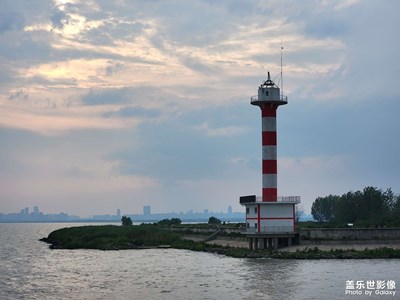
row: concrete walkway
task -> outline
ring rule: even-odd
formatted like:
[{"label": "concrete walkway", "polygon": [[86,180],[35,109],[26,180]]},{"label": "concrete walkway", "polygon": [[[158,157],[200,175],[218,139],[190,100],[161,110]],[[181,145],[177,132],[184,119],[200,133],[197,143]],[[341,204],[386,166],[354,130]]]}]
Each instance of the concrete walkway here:
[{"label": "concrete walkway", "polygon": [[[248,241],[239,240],[226,238],[220,237],[217,238],[206,242],[206,243],[211,245],[214,244],[222,246],[226,246],[240,248],[246,248],[250,247]],[[204,241],[207,237],[208,236],[192,235],[185,235],[185,239],[199,242]]]}]

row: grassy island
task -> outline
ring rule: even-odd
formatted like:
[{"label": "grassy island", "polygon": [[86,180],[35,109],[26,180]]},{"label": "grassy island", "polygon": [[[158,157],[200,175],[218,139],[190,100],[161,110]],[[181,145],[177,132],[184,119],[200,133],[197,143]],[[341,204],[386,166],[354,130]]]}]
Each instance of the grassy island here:
[{"label": "grassy island", "polygon": [[162,247],[170,247],[178,249],[186,249],[190,250],[217,253],[233,257],[250,258],[302,259],[355,259],[378,258],[400,258],[400,249],[385,248],[373,249],[366,249],[361,251],[351,250],[339,250],[323,251],[315,247],[293,252],[283,251],[262,250],[252,251],[248,249],[223,246],[209,243],[186,240],[182,233],[171,231],[156,225],[123,226],[109,225],[102,225],[100,226],[85,226],[66,228],[56,230],[50,233],[48,237],[40,240],[50,244],[50,248],[55,249],[87,249],[110,250],[139,249]]},{"label": "grassy island", "polygon": [[182,240],[182,236],[174,232],[162,229],[157,226],[152,225],[130,226],[102,225],[98,226],[84,226],[65,228],[51,232],[48,237],[41,240],[50,244],[50,247],[56,249],[88,249],[111,250],[136,249],[154,247],[162,245],[174,245]]}]

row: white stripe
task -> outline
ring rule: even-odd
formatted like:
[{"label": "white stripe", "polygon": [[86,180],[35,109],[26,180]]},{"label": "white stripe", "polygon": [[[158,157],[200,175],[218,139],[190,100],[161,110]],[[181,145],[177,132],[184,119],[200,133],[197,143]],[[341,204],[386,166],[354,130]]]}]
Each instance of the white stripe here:
[{"label": "white stripe", "polygon": [[263,188],[277,188],[277,175],[275,174],[264,174],[262,175],[263,183]]},{"label": "white stripe", "polygon": [[277,160],[277,146],[269,145],[267,146],[262,146],[262,159],[265,160]]},{"label": "white stripe", "polygon": [[274,117],[266,117],[262,118],[262,131],[276,131],[276,118]]}]

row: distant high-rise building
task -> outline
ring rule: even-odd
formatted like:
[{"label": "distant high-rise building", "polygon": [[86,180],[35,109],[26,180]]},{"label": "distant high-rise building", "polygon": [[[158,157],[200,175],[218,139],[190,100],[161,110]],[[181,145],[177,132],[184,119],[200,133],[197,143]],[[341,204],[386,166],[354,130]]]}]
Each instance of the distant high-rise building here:
[{"label": "distant high-rise building", "polygon": [[204,214],[207,215],[209,214],[209,210],[208,209],[204,209]]},{"label": "distant high-rise building", "polygon": [[228,214],[232,214],[232,207],[230,206],[228,206],[228,211],[227,212]]},{"label": "distant high-rise building", "polygon": [[117,216],[120,217],[121,215],[121,210],[119,209],[117,209]]},{"label": "distant high-rise building", "polygon": [[39,214],[39,210],[38,206],[34,206],[34,207],[33,211],[34,215],[38,215]]},{"label": "distant high-rise building", "polygon": [[24,210],[24,214],[29,214],[29,207],[26,207]]},{"label": "distant high-rise building", "polygon": [[143,206],[143,215],[147,216],[150,215],[151,215],[151,206]]}]

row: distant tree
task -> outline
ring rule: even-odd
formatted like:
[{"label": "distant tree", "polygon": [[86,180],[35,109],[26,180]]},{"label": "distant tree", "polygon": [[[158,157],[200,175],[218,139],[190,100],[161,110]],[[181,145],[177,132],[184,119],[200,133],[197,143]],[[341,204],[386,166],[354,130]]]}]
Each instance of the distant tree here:
[{"label": "distant tree", "polygon": [[362,199],[362,195],[359,191],[355,193],[353,192],[349,192],[339,197],[335,207],[335,221],[341,224],[354,223],[357,219],[357,214],[358,214],[357,210],[361,207]]},{"label": "distant tree", "polygon": [[334,222],[340,225],[352,223],[359,227],[382,226],[399,226],[400,224],[400,196],[393,193],[390,188],[385,191],[384,190],[369,186],[360,191],[346,193],[341,196],[330,195],[326,197],[319,197],[313,202],[311,210],[314,219],[320,222]]},{"label": "distant tree", "polygon": [[392,226],[400,226],[400,195],[398,195],[394,200],[393,207],[390,213],[389,217],[389,221]]},{"label": "distant tree", "polygon": [[335,221],[339,223],[356,223],[360,226],[381,226],[388,222],[390,219],[396,203],[396,197],[390,189],[383,191],[374,187],[367,187],[362,190],[364,191],[348,192],[340,197],[337,203],[335,213]]},{"label": "distant tree", "polygon": [[209,224],[221,224],[221,220],[213,216],[209,218],[208,223]]},{"label": "distant tree", "polygon": [[172,225],[180,225],[182,222],[180,218],[171,218],[171,220],[170,220]]},{"label": "distant tree", "polygon": [[170,219],[164,219],[158,222],[157,224],[169,226],[174,225],[180,225],[182,222],[180,218],[172,218]]},{"label": "distant tree", "polygon": [[326,197],[318,197],[313,203],[311,208],[311,212],[313,216],[313,218],[319,222],[328,222],[333,220],[334,219],[334,215],[336,203],[338,200],[339,196],[330,195]]},{"label": "distant tree", "polygon": [[130,217],[124,216],[121,218],[122,226],[128,226],[132,225],[132,221]]},{"label": "distant tree", "polygon": [[304,213],[303,207],[300,205],[296,205],[295,208],[295,221],[297,224],[302,217],[303,217]]}]

